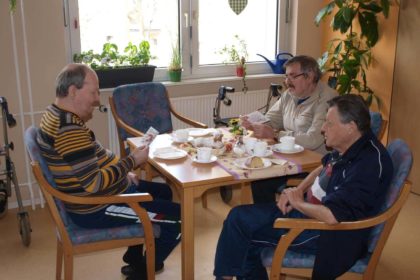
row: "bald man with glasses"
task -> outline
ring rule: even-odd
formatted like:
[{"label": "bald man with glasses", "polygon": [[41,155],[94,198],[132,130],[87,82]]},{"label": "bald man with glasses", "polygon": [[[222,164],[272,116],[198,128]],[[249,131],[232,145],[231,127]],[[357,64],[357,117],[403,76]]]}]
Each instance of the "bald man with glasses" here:
[{"label": "bald man with glasses", "polygon": [[[321,133],[321,127],[325,119],[327,108],[327,101],[337,95],[336,91],[320,80],[322,74],[320,70],[317,62],[314,58],[303,55],[290,58],[285,64],[285,82],[287,89],[265,115],[270,121],[264,124],[258,123],[250,123],[246,117],[242,117],[242,125],[246,128],[253,131],[255,137],[260,138],[277,140],[281,137],[287,135],[295,137],[296,143],[302,146],[306,149],[312,150],[323,154],[327,152],[325,146],[323,137]],[[275,201],[275,193],[279,191],[283,188],[286,181],[284,177],[253,182],[252,188],[254,203],[263,203]]]}]

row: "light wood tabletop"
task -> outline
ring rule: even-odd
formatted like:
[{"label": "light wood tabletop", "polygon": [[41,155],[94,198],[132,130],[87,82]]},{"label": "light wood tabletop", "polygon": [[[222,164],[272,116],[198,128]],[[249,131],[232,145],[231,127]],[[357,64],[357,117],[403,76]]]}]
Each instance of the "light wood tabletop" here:
[{"label": "light wood tabletop", "polygon": [[[171,182],[169,183],[176,188],[180,196],[182,228],[181,227],[182,241],[182,279],[194,279],[194,199],[203,195],[206,191],[210,189],[228,185],[239,185],[241,189],[241,203],[252,203],[252,197],[250,184],[252,180],[248,179],[238,180],[221,166],[216,162],[204,164],[194,162],[190,154],[177,159],[160,159],[154,155],[156,150],[165,147],[173,146],[171,134],[161,134],[156,137],[150,145],[148,164],[147,170],[155,169],[154,170]],[[321,154],[306,150],[295,154],[280,154],[281,157],[300,166],[302,172],[309,172],[320,165]],[[138,138],[128,138],[128,143],[131,149],[138,147],[141,142]]]}]

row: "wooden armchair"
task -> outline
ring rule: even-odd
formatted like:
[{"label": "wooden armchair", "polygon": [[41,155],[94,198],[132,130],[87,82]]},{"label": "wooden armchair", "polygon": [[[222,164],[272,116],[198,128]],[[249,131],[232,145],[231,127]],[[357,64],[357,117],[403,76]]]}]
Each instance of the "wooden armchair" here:
[{"label": "wooden armchair", "polygon": [[[147,252],[146,258],[148,279],[151,280],[155,279],[155,253],[154,236],[159,236],[160,232],[160,228],[152,224],[145,209],[139,206],[139,202],[151,201],[152,199],[150,195],[146,193],[140,194],[125,194],[110,196],[82,197],[74,196],[66,194],[57,190],[55,183],[46,163],[41,154],[36,140],[37,130],[35,127],[31,127],[26,130],[24,138],[26,147],[31,159],[31,163],[34,175],[44,196],[56,227],[57,241],[56,276],[56,280],[61,279],[62,269],[62,264],[64,259],[64,279],[69,280],[73,279],[73,257],[80,254],[97,251],[130,246],[141,244],[145,244]],[[137,215],[141,222],[138,224],[113,228],[97,229],[87,229],[79,227],[73,223],[67,214],[63,202],[79,204],[100,204],[125,203],[129,205]]]},{"label": "wooden armchair", "polygon": [[343,222],[336,225],[331,225],[312,219],[292,219],[282,218],[275,221],[274,227],[279,228],[286,228],[290,229],[288,233],[282,236],[276,248],[268,248],[264,249],[261,256],[263,264],[267,267],[271,265],[271,272],[270,279],[285,279],[286,275],[308,278],[312,276],[312,270],[315,259],[315,255],[303,254],[287,250],[289,246],[293,241],[302,231],[307,229],[330,230],[352,230],[373,227],[369,241],[369,246],[367,255],[357,261],[354,265],[344,276],[357,279],[374,279],[375,270],[384,247],[394,224],[401,209],[408,197],[411,187],[411,183],[407,182],[406,179],[410,171],[412,163],[412,155],[407,145],[401,140],[395,140],[389,145],[388,150],[394,163],[394,175],[383,206],[379,215],[368,219],[352,222]]}]

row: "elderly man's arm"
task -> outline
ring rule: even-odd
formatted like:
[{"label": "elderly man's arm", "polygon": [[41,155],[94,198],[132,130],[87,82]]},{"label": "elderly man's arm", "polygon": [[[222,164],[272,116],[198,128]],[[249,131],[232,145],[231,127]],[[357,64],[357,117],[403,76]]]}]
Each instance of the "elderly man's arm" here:
[{"label": "elderly man's arm", "polygon": [[288,188],[283,191],[289,202],[292,207],[307,216],[326,223],[329,224],[337,224],[338,222],[333,214],[330,209],[322,205],[307,203],[303,198],[303,194],[301,190],[297,188]]},{"label": "elderly man's arm", "polygon": [[[73,127],[73,129],[59,134],[55,142],[57,152],[61,154],[63,158],[67,163],[72,172],[78,179],[78,183],[88,192],[94,193],[101,192],[106,189],[118,185],[122,180],[126,180],[127,173],[136,165],[135,159],[132,155],[120,160],[115,154],[105,149],[97,142],[93,141],[89,132],[81,128]],[[74,185],[76,182],[67,182]]]}]

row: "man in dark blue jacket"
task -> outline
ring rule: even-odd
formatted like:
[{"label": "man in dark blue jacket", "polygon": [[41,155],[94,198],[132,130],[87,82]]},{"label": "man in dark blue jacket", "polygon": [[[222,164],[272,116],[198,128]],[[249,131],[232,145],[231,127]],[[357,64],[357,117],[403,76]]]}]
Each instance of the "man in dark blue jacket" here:
[{"label": "man in dark blue jacket", "polygon": [[[303,218],[313,218],[331,224],[347,221],[355,221],[372,216],[378,213],[391,180],[393,172],[392,162],[386,150],[371,132],[369,111],[362,98],[355,95],[345,95],[333,98],[328,103],[329,107],[323,129],[326,145],[334,150],[322,158],[322,165],[308,175],[298,187],[285,189],[282,193],[277,203],[248,205],[239,206],[232,209],[224,223],[217,247],[214,273],[217,279],[231,279],[236,276],[240,279],[268,279],[267,274],[259,259],[259,251],[265,246],[275,246],[285,230],[272,228],[275,219],[280,217]],[[292,244],[291,249],[301,252],[316,254],[313,279],[334,279],[351,268],[355,261],[367,252],[367,245],[370,229],[354,231],[335,231],[321,232],[313,230],[304,231]]]}]

